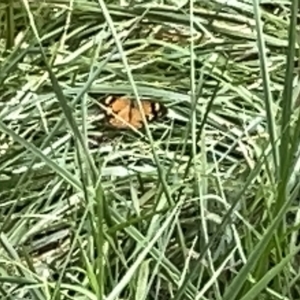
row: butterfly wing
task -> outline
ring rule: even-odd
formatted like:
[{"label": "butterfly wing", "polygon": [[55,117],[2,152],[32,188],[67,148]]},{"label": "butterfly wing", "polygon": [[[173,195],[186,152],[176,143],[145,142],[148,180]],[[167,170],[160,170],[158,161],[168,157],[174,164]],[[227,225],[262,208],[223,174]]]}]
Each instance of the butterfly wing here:
[{"label": "butterfly wing", "polygon": [[128,127],[127,123],[130,121],[130,115],[131,101],[125,97],[116,98],[110,97],[108,98],[107,98],[105,102],[108,107],[108,113],[107,113],[109,117],[108,122],[113,126],[117,128],[123,129]]}]

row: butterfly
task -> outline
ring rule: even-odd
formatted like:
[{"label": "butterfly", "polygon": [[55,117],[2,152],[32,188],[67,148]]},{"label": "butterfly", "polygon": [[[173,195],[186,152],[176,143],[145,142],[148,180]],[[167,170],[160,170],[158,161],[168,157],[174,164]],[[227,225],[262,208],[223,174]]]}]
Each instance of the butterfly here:
[{"label": "butterfly", "polygon": [[[140,111],[137,102],[135,102],[126,96],[117,97],[113,96],[109,96],[109,97],[105,99],[105,105],[107,109],[106,114],[107,119],[110,126],[120,129],[128,129],[132,127],[139,129],[143,127],[144,125]],[[145,100],[141,100],[142,109],[148,122],[155,120],[159,117],[163,116],[166,112],[166,108],[162,105],[156,102]]]}]

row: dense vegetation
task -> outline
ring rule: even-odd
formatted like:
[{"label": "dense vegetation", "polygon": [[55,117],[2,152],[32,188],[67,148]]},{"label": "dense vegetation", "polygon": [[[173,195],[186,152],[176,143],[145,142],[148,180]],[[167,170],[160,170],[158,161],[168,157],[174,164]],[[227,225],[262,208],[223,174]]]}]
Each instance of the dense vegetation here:
[{"label": "dense vegetation", "polygon": [[[300,299],[298,240],[299,217],[299,157],[300,123],[298,103],[299,87],[299,72],[298,1],[230,1],[214,0],[190,1],[165,1],[7,0],[0,3],[0,221],[0,299],[117,299],[232,300],[269,299]],[[169,110],[166,116],[148,124],[141,130],[117,130],[108,125],[104,116],[104,98],[110,95],[129,95],[138,102],[146,98],[163,105]]]}]

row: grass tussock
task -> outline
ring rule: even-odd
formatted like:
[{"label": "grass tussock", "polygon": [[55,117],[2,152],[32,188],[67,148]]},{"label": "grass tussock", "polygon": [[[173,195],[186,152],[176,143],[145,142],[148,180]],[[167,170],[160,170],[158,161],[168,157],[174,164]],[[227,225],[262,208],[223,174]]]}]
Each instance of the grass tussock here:
[{"label": "grass tussock", "polygon": [[[298,72],[299,68],[298,1],[267,3],[255,1],[125,1],[47,0],[43,1],[8,1],[0,4],[0,287],[1,299],[137,299],[209,300],[299,299],[299,153],[300,128]],[[129,95],[140,105],[143,99],[148,99],[167,107],[167,116],[146,124],[142,130],[117,130],[107,125],[103,100],[110,95]]]}]

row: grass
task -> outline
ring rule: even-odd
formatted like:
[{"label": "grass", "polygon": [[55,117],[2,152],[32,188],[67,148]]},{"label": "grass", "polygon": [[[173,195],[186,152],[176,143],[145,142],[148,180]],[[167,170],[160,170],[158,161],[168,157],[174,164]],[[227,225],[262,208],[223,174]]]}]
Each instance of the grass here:
[{"label": "grass", "polygon": [[[299,141],[300,137],[298,60],[299,52],[297,25],[298,2],[294,0],[259,5],[257,1],[207,1],[158,3],[153,1],[110,2],[77,0],[7,1],[0,5],[0,106],[0,244],[0,299],[129,299],[219,300],[282,299],[300,299],[298,240],[299,218]],[[102,100],[108,95],[131,95],[141,106],[140,99],[149,98],[168,107],[168,116],[152,123],[145,122],[145,129],[120,131],[106,126]]]}]

